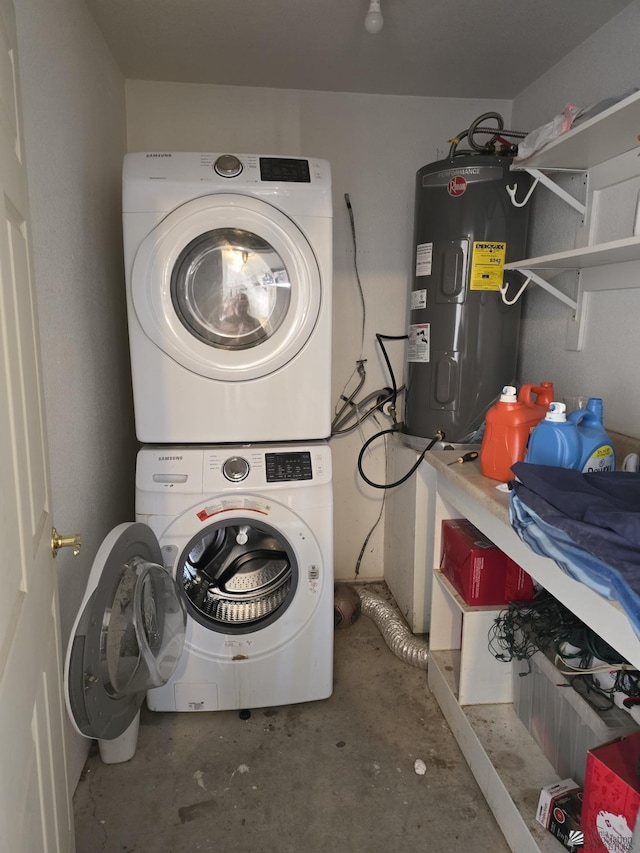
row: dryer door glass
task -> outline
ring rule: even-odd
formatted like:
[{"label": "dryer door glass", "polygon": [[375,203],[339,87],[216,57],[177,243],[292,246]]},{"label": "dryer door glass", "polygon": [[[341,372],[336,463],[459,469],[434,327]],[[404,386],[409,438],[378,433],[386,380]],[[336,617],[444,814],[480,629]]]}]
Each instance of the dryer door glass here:
[{"label": "dryer door glass", "polygon": [[297,562],[291,548],[284,538],[268,525],[261,522],[236,518],[232,524],[212,524],[196,536],[187,546],[179,565],[182,575],[182,584],[190,614],[208,628],[228,633],[254,631],[276,620],[287,608],[293,597],[298,580]]},{"label": "dryer door glass", "polygon": [[189,243],[178,257],[171,277],[171,298],[178,317],[187,330],[201,341],[214,347],[229,350],[242,350],[261,344],[279,329],[289,309],[291,289],[289,275],[281,257],[269,243],[252,232],[240,229],[222,228],[206,232]]}]

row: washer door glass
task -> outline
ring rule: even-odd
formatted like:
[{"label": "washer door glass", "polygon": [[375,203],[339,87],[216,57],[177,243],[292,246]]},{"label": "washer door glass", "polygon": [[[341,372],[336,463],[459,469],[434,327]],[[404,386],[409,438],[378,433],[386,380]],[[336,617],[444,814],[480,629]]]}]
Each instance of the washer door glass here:
[{"label": "washer door glass", "polygon": [[227,633],[254,631],[275,621],[288,607],[294,595],[298,579],[297,561],[289,544],[275,529],[265,523],[250,519],[235,519],[233,524],[220,523],[211,525],[197,535],[187,546],[179,562],[178,572],[190,614],[204,626]]},{"label": "washer door glass", "polygon": [[312,335],[323,303],[323,287],[318,262],[306,235],[291,218],[261,199],[229,194],[218,194],[191,200],[168,214],[141,242],[132,267],[130,285],[134,313],[145,335],[177,364],[200,376],[228,382],[248,381],[266,376],[283,367],[298,355]]},{"label": "washer door glass", "polygon": [[204,343],[223,349],[244,349],[258,345],[271,336],[280,328],[289,308],[291,287],[288,272],[280,255],[268,242],[252,232],[240,229],[220,228],[206,233],[193,240],[180,254],[173,271],[171,285],[172,300],[177,314],[184,326]]},{"label": "washer door glass", "polygon": [[84,599],[71,634],[65,669],[66,696],[69,713],[78,731],[88,737],[110,740],[122,734],[135,717],[148,689],[166,683],[174,672],[183,650],[186,628],[186,613],[180,593],[171,575],[161,564],[161,550],[153,533],[145,524],[122,524],[109,534],[96,555]]}]

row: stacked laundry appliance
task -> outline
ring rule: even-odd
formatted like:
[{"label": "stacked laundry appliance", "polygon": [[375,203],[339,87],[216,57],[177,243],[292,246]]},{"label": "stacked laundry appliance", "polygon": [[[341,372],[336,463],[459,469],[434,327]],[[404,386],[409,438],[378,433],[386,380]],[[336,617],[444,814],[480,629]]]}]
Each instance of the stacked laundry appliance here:
[{"label": "stacked laundry appliance", "polygon": [[136,524],[124,525],[110,537],[113,569],[100,591],[104,570],[95,564],[67,657],[67,704],[78,731],[101,740],[117,740],[121,726],[103,724],[107,718],[135,716],[145,695],[152,711],[245,709],[322,699],[331,695],[333,676],[333,516],[331,454],[326,440],[330,433],[332,233],[331,174],[327,161],[305,158],[155,152],[126,155],[123,176],[123,216],[128,318],[137,438],[143,443],[136,465]]}]

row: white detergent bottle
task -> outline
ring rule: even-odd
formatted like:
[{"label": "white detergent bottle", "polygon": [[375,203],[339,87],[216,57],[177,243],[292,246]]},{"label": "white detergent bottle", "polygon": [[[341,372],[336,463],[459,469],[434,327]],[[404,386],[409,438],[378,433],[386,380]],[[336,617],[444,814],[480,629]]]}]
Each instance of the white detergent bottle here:
[{"label": "white detergent bottle", "polygon": [[616,460],[613,445],[603,426],[603,402],[601,398],[591,397],[588,401],[586,409],[573,412],[569,415],[569,421],[576,425],[580,441],[581,449],[579,463],[575,467],[584,473],[598,473],[616,470]]},{"label": "white detergent bottle", "polygon": [[566,407],[564,403],[553,401],[550,405],[544,419],[534,429],[530,437],[525,462],[535,464],[569,468],[577,468],[580,462],[582,449],[577,426],[566,417]]}]

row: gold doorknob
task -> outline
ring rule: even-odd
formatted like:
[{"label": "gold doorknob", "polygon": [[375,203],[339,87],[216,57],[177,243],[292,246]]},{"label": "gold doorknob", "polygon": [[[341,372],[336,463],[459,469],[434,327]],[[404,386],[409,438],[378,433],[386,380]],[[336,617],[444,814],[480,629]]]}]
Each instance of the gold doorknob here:
[{"label": "gold doorknob", "polygon": [[81,547],[81,534],[76,534],[69,536],[61,536],[53,526],[52,530],[51,541],[51,549],[52,555],[55,559],[60,548],[69,547],[73,548],[73,552],[74,556],[77,556]]}]

